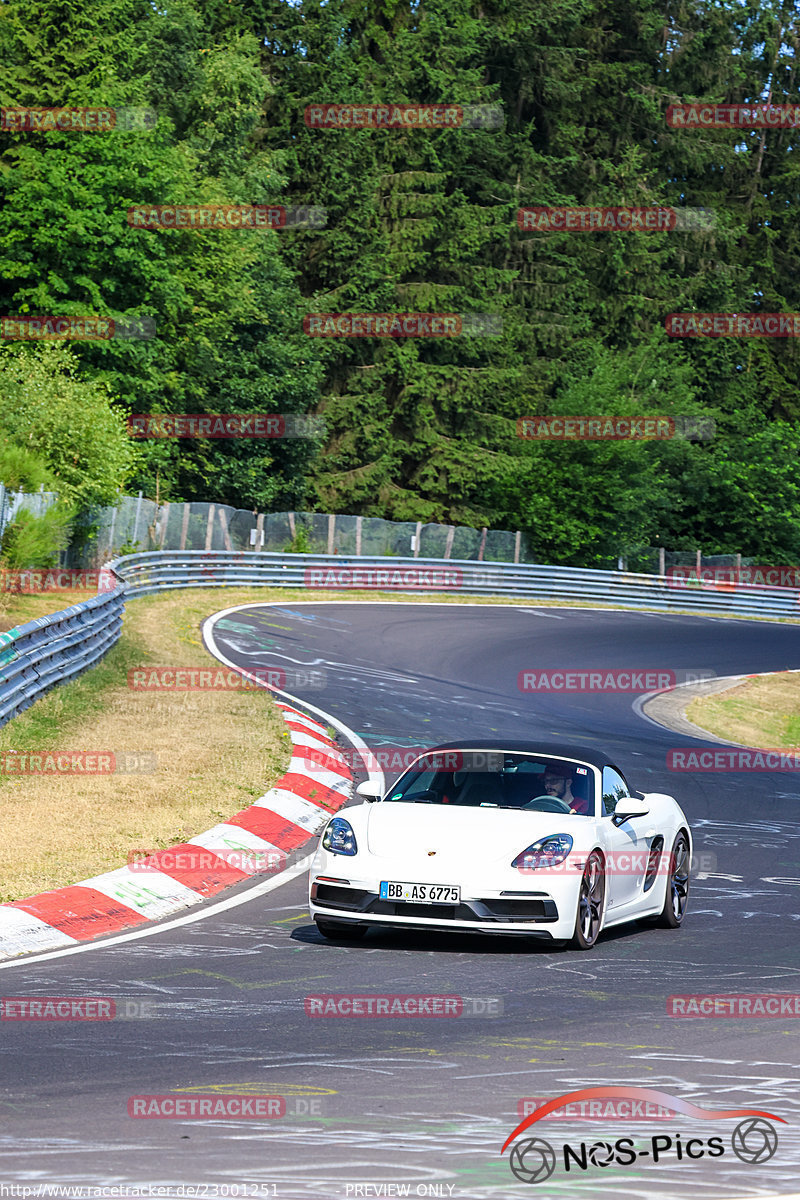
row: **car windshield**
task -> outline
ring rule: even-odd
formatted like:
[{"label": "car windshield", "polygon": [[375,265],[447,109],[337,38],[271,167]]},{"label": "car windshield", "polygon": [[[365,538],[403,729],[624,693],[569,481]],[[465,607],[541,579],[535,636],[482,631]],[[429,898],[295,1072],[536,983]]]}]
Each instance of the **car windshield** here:
[{"label": "car windshield", "polygon": [[587,764],[542,755],[497,751],[449,750],[429,753],[396,782],[386,797],[386,801],[511,809],[522,809],[538,801],[533,807],[541,811],[565,812],[569,809],[584,816],[594,813],[594,791],[593,772]]}]

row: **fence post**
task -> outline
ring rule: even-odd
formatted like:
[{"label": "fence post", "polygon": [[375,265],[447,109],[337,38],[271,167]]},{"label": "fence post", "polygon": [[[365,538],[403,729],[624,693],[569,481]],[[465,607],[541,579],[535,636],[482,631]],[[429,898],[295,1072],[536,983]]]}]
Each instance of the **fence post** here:
[{"label": "fence post", "polygon": [[295,516],[294,512],[287,513],[291,539],[294,540],[296,536],[295,520]]},{"label": "fence post", "polygon": [[5,522],[5,508],[6,492],[5,485],[0,481],[0,542],[2,542]]},{"label": "fence post", "polygon": [[516,531],[515,538],[514,558],[513,560],[516,565],[520,562],[521,542],[521,531]]},{"label": "fence post", "polygon": [[180,548],[181,551],[185,550],[187,538],[190,513],[190,503],[186,502],[184,506],[181,531]]},{"label": "fence post", "polygon": [[742,557],[741,553],[737,553],[735,557],[735,566],[737,573],[737,580],[741,573],[741,563]]},{"label": "fence post", "polygon": [[227,525],[227,519],[224,509],[221,505],[219,508],[219,519],[222,530],[224,550],[232,551],[232,546]]},{"label": "fence post", "polygon": [[136,508],[133,535],[132,539],[134,546],[138,544],[138,533],[140,518],[142,503],[143,492],[140,490],[138,494],[137,504]]},{"label": "fence post", "polygon": [[361,556],[362,534],[362,529],[363,517],[359,515],[356,518],[356,533],[355,531],[356,546],[355,550],[356,556]]},{"label": "fence post", "polygon": [[334,551],[335,527],[335,514],[328,514],[328,529],[327,552],[331,556]]},{"label": "fence post", "polygon": [[478,555],[478,561],[483,561],[487,536],[487,528],[483,526],[481,533],[481,537]]},{"label": "fence post", "polygon": [[163,508],[163,522],[161,531],[160,548],[164,549],[167,531],[169,516],[170,503],[166,502]]},{"label": "fence post", "polygon": [[661,577],[665,576],[665,548],[660,546],[658,551],[659,555],[659,570],[658,572]]},{"label": "fence post", "polygon": [[209,505],[209,510],[207,524],[205,544],[205,551],[210,551],[213,537],[213,522],[215,509],[215,505],[213,503]]},{"label": "fence post", "polygon": [[117,510],[117,505],[112,508],[111,523],[109,533],[109,542],[108,549],[110,557],[113,557],[114,547],[114,538]]},{"label": "fence post", "polygon": [[444,558],[448,561],[450,559],[454,537],[455,527],[451,525],[448,528]]},{"label": "fence post", "polygon": [[256,552],[261,552],[263,548],[262,543],[262,536],[264,525],[264,514],[262,513],[257,514],[256,531]]},{"label": "fence post", "polygon": [[419,556],[422,523],[418,521],[415,528],[414,543],[414,559]]},{"label": "fence post", "polygon": [[698,549],[696,552],[696,573],[698,580],[701,576],[702,566],[702,552]]}]

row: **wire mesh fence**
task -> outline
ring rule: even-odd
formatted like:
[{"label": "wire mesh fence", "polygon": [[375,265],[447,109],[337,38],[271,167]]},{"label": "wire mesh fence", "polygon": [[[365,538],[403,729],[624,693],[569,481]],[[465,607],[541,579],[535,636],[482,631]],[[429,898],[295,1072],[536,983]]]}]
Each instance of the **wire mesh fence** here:
[{"label": "wire mesh fence", "polygon": [[0,480],[0,542],[7,526],[12,523],[21,511],[26,511],[35,516],[40,516],[57,502],[59,495],[55,492],[45,492],[43,487],[38,493],[25,493],[20,490],[15,492],[7,489]]},{"label": "wire mesh fence", "polygon": [[[170,502],[159,504],[140,495],[122,497],[117,504],[84,512],[74,522],[70,546],[62,555],[60,565],[93,570],[119,554],[160,550],[241,551],[328,554],[350,557],[392,557],[533,564],[540,561],[523,533],[434,523],[398,522],[375,517],[305,512],[260,513],[209,502]],[[677,567],[697,569],[747,567],[758,560],[735,554],[701,554],[696,550],[672,551],[656,547],[643,547],[581,565],[597,569],[620,569],[636,573],[662,575]],[[40,491],[34,494],[6,493],[4,506],[0,491],[0,533],[23,509],[39,516],[58,500],[57,493]]]},{"label": "wire mesh fence", "polygon": [[141,497],[122,497],[117,505],[94,510],[81,518],[65,565],[94,568],[117,554],[158,550],[175,550],[301,552],[356,556],[397,556],[507,562],[531,562],[527,544],[521,533],[431,523],[403,522],[351,515],[304,512],[260,513],[207,502],[171,502],[160,505]]}]

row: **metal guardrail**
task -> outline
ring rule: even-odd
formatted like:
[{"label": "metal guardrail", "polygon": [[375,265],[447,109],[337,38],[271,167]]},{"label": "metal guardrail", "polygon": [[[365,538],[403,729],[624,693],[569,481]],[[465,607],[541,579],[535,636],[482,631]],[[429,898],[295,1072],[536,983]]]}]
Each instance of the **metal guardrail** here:
[{"label": "metal guardrail", "polygon": [[67,681],[96,663],[118,639],[121,631],[125,589],[122,579],[112,570],[118,585],[90,599],[53,614],[33,620],[0,635],[0,726],[23,711],[52,687]]},{"label": "metal guardrail", "polygon": [[719,583],[692,587],[663,576],[525,564],[481,563],[470,560],[347,557],[332,555],[253,552],[157,551],[126,555],[107,564],[103,571],[110,572],[119,585],[90,600],[0,634],[0,726],[26,708],[51,687],[68,680],[98,661],[119,637],[125,598],[180,588],[227,587],[272,587],[317,590],[389,591],[525,598],[541,601],[610,605],[631,609],[800,620],[800,589]]},{"label": "metal guardrail", "polygon": [[320,590],[363,590],[492,595],[555,601],[613,605],[635,609],[778,618],[800,620],[800,590],[720,582],[693,587],[680,580],[664,576],[528,564],[480,563],[470,560],[347,557],[312,554],[281,554],[258,552],[157,551],[128,555],[109,564],[126,579],[128,597],[174,588],[220,586],[264,586]]}]

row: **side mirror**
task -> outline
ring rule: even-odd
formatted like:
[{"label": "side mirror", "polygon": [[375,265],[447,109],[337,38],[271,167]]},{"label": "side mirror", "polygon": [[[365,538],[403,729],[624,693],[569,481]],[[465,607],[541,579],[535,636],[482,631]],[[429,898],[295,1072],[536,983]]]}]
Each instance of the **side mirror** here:
[{"label": "side mirror", "polygon": [[380,799],[382,794],[380,785],[375,780],[367,780],[357,785],[356,790],[356,794],[362,797],[368,802],[373,802]]},{"label": "side mirror", "polygon": [[645,800],[630,796],[624,796],[618,802],[611,818],[616,826],[627,820],[645,816],[649,813],[649,807]]}]

